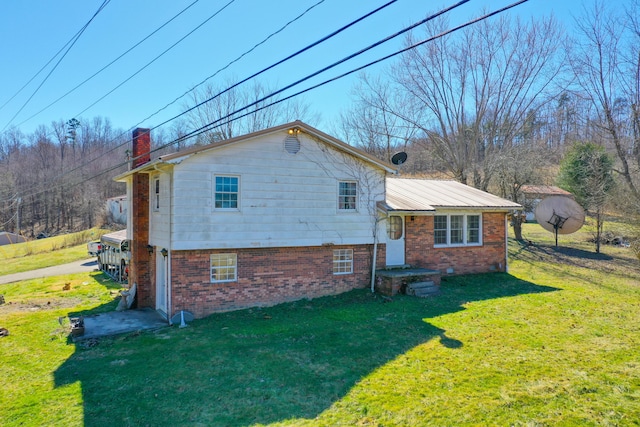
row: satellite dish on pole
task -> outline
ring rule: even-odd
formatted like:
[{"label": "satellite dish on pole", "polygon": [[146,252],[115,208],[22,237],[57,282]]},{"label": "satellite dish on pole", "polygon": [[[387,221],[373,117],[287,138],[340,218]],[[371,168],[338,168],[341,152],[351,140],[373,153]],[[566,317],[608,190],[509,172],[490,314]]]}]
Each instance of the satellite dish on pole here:
[{"label": "satellite dish on pole", "polygon": [[556,240],[556,247],[558,244],[558,234],[570,234],[579,230],[584,223],[585,217],[584,209],[575,201],[569,197],[559,196],[551,196],[543,199],[537,206],[535,212],[536,221],[546,230],[555,234]]},{"label": "satellite dish on pole", "polygon": [[391,161],[394,165],[401,165],[406,162],[408,156],[406,152],[400,152],[393,155]]}]

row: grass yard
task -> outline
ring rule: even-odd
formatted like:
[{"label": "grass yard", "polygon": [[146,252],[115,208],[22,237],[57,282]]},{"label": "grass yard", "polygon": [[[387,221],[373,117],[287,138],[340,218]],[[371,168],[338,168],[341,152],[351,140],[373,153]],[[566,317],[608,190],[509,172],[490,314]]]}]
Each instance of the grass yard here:
[{"label": "grass yard", "polygon": [[111,426],[299,426],[422,426],[494,425],[499,426],[640,426],[640,264],[628,249],[604,246],[602,254],[596,255],[586,233],[560,237],[560,249],[553,246],[553,235],[539,233],[535,225],[525,224],[525,236],[532,244],[510,243],[510,273],[464,276],[444,279],[441,296],[424,299],[400,296],[389,302],[362,289],[338,296],[215,315],[193,322],[185,329],[173,328],[75,344],[68,342],[57,317],[75,313],[113,309],[118,286],[96,273],[4,285],[0,289],[8,303],[0,307],[0,327],[9,328],[10,336],[0,339],[0,376],[4,383],[0,399],[0,425]]},{"label": "grass yard", "polygon": [[110,231],[103,229],[94,228],[89,230],[16,244],[0,246],[0,275],[12,274],[66,263],[88,258],[87,247],[86,243],[95,240],[99,240],[101,236]]}]

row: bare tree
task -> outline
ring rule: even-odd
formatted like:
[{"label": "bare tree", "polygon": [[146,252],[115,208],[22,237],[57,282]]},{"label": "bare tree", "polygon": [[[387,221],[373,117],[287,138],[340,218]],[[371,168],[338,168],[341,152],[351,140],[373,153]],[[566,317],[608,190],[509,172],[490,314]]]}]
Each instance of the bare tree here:
[{"label": "bare tree", "polygon": [[279,98],[268,96],[274,91],[264,86],[257,81],[246,88],[237,87],[229,89],[234,83],[230,81],[224,86],[207,85],[192,92],[190,105],[186,105],[185,109],[196,107],[188,115],[188,124],[194,129],[199,129],[210,124],[214,124],[211,130],[199,136],[196,143],[206,144],[244,134],[249,133],[298,119],[305,120],[306,116],[310,115],[308,106],[298,100],[290,100],[268,106]]},{"label": "bare tree", "polygon": [[406,148],[407,142],[414,138],[417,128],[402,118],[408,114],[404,110],[406,103],[398,97],[403,95],[393,88],[390,83],[379,78],[374,79],[362,74],[359,83],[352,91],[356,100],[354,109],[341,114],[341,123],[343,139],[351,144],[359,146],[369,153],[389,163],[395,151]]},{"label": "bare tree", "polygon": [[602,2],[597,2],[589,9],[585,8],[582,15],[577,21],[578,32],[571,42],[573,49],[570,61],[578,92],[593,105],[591,121],[595,124],[596,135],[594,139],[603,141],[616,153],[617,159],[615,170],[624,182],[632,198],[640,205],[640,120],[639,116],[640,94],[640,16],[638,0],[635,0],[624,14]]},{"label": "bare tree", "polygon": [[[523,196],[521,190],[524,185],[541,182],[544,180],[545,168],[547,161],[546,150],[541,147],[534,144],[518,144],[502,149],[495,159],[495,181],[501,197],[507,198],[517,203],[524,204]],[[524,218],[518,211],[513,213],[511,223],[514,229],[514,235],[517,240],[522,240],[522,225]],[[526,211],[532,207],[524,205]]]},{"label": "bare tree", "polygon": [[[506,16],[494,21],[484,21],[467,28],[461,35],[449,35],[409,51],[393,71],[395,80],[411,99],[414,115],[403,117],[424,132],[433,147],[434,151],[456,180],[487,190],[495,170],[494,159],[502,148],[510,146],[525,124],[530,114],[552,99],[551,93],[560,93],[554,85],[563,69],[562,42],[564,35],[554,19],[550,18],[525,24],[518,20],[512,21]],[[428,25],[426,30],[429,35],[441,33],[447,26],[445,20]],[[409,38],[407,44],[414,43],[413,38]]]}]

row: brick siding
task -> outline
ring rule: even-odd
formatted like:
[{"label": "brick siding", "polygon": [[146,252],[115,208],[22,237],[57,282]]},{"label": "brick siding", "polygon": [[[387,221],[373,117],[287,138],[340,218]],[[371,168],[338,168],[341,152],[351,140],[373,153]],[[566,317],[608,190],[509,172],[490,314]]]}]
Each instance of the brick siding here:
[{"label": "brick siding", "polygon": [[505,213],[482,213],[482,219],[483,237],[481,246],[434,248],[434,216],[415,216],[412,221],[410,215],[406,219],[406,251],[406,263],[419,267],[439,270],[445,275],[448,269],[452,267],[454,274],[463,274],[480,273],[494,271],[506,271],[505,224]]},{"label": "brick siding", "polygon": [[[370,284],[370,269],[372,245],[353,246],[304,247],[222,250],[173,251],[171,255],[172,290],[172,313],[187,310],[199,318],[217,312],[222,312],[258,306],[269,306],[284,302],[337,294],[357,288],[367,288]],[[215,253],[237,253],[237,281],[222,283],[210,283],[210,255]],[[353,274],[333,275],[333,253],[334,249],[353,249],[354,263]],[[384,245],[379,245],[378,264],[381,268],[384,264]]]},{"label": "brick siding", "polygon": [[[148,253],[147,246],[149,239],[149,178],[147,174],[136,173],[132,178],[132,221],[132,231],[133,235],[131,247],[131,259],[129,267],[129,285],[137,284],[137,294],[136,299],[138,307],[150,307],[155,308],[155,283],[151,282],[153,259]],[[133,155],[132,166],[135,167],[149,161],[150,141],[149,129],[138,128],[133,131]]]}]

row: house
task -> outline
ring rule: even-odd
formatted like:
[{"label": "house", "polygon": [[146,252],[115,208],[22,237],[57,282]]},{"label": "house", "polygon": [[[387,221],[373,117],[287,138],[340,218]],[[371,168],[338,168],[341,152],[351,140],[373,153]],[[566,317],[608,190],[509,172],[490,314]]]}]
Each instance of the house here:
[{"label": "house", "polygon": [[9,232],[0,232],[0,246],[11,244],[20,243],[26,242],[28,240],[26,238],[18,234],[13,233]]},{"label": "house", "polygon": [[106,208],[108,217],[110,221],[120,224],[126,224],[127,216],[127,200],[126,195],[122,195],[106,199]]},{"label": "house", "polygon": [[131,170],[114,178],[127,184],[128,235],[132,237],[129,283],[137,285],[138,306],[153,307],[169,318],[185,309],[200,318],[212,313],[335,294],[357,288],[369,287],[376,270],[409,263],[422,267],[451,269],[451,274],[506,270],[506,213],[521,206],[457,183],[389,178],[397,173],[394,165],[387,164],[300,121],[296,121],[239,137],[191,148],[151,160],[149,130],[134,130]]},{"label": "house", "polygon": [[525,217],[527,221],[535,221],[535,210],[540,201],[545,198],[551,196],[555,196],[568,197],[574,200],[574,194],[555,186],[543,185],[522,185],[521,192],[523,193],[524,199],[523,204]]}]

